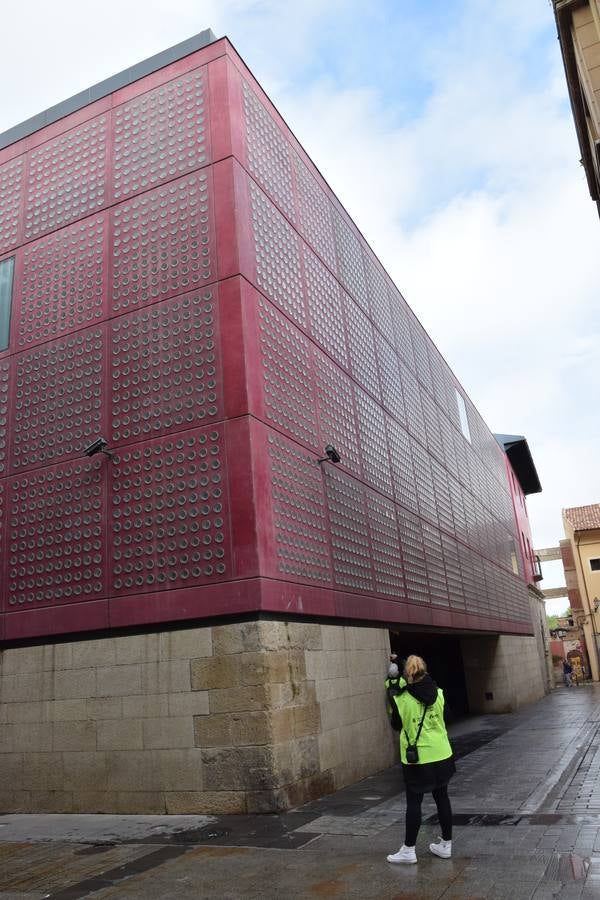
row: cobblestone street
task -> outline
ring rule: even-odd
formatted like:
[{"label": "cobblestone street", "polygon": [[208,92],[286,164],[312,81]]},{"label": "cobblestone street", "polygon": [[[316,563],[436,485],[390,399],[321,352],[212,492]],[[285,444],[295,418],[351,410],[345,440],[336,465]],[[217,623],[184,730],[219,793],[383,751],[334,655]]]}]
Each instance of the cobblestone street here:
[{"label": "cobblestone street", "polygon": [[590,898],[600,896],[600,796],[596,778],[600,761],[600,687],[590,685],[570,690],[562,689],[516,714],[472,719],[456,724],[451,731],[459,762],[452,788],[455,824],[453,860],[432,858],[426,846],[438,834],[432,803],[424,804],[424,823],[417,846],[418,866],[389,866],[384,857],[401,844],[404,807],[401,773],[397,767],[284,815],[257,817],[1,816],[0,820],[0,898],[149,898],[274,898],[278,897],[421,898],[499,898]]}]

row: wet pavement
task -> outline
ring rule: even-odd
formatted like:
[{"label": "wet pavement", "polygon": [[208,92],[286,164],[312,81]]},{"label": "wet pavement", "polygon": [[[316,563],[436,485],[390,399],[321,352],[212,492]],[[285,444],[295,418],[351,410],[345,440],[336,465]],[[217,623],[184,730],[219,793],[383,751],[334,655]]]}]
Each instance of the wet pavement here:
[{"label": "wet pavement", "polygon": [[533,898],[600,898],[600,687],[589,685],[569,690],[563,688],[517,714],[467,719],[452,726],[452,739],[459,762],[451,787],[454,815],[453,859],[436,859],[426,848],[439,835],[433,802],[424,802],[424,823],[417,843],[417,866],[391,866],[384,857],[402,844],[404,803],[401,773],[398,766],[283,815],[231,817],[89,816],[0,816],[0,898],[60,898],[221,898],[312,898],[327,897],[396,900],[400,898],[482,900]]}]

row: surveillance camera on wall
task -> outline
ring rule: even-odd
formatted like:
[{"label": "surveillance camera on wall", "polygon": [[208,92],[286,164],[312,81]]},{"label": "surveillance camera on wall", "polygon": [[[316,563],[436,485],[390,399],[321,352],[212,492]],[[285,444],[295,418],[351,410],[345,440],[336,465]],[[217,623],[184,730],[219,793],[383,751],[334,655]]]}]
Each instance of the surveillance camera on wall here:
[{"label": "surveillance camera on wall", "polygon": [[336,464],[340,462],[341,460],[340,454],[338,452],[332,445],[328,445],[323,449],[326,456],[318,460],[318,463],[321,463],[325,461],[329,461]]},{"label": "surveillance camera on wall", "polygon": [[84,449],[84,454],[90,458],[98,453],[102,453],[109,456],[112,456],[112,452],[108,450],[108,443],[106,439],[99,437]]}]

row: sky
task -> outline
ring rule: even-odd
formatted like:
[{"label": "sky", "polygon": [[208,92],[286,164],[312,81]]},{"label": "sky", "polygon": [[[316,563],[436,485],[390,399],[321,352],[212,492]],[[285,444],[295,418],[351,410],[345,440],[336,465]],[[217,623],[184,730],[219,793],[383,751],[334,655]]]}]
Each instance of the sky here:
[{"label": "sky", "polygon": [[[553,546],[562,536],[561,508],[600,501],[600,427],[597,413],[600,379],[597,351],[600,328],[598,269],[600,221],[587,189],[567,96],[565,77],[549,0],[314,0],[292,3],[281,0],[54,0],[12,4],[6,14],[0,78],[5,87],[0,108],[1,131],[107,77],[208,27],[229,37],[356,222],[494,432],[526,435],[544,491],[528,499],[535,547]],[[564,583],[560,562],[545,566],[543,588]],[[549,611],[561,611],[566,602],[547,603]]]}]

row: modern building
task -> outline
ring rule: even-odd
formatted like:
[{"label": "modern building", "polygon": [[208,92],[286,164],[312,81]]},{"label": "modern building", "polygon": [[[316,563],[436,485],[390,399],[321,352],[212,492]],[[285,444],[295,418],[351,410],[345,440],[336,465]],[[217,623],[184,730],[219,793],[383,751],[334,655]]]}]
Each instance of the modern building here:
[{"label": "modern building", "polygon": [[600,214],[600,0],[552,0],[577,136],[581,153],[581,162],[584,168],[591,198],[595,201]]},{"label": "modern building", "polygon": [[573,615],[573,624],[583,629],[582,647],[587,651],[593,680],[600,680],[599,651],[599,641],[600,617],[598,613],[600,606],[600,504],[591,504],[586,506],[563,509],[563,522],[566,540],[560,542],[570,607]]},{"label": "modern building", "polygon": [[56,106],[0,136],[0,547],[2,744],[0,805],[3,811],[231,812],[275,810],[342,786],[393,762],[396,742],[388,727],[382,690],[391,641],[406,651],[422,649],[458,711],[505,711],[542,695],[544,686],[527,588],[535,582],[524,494],[540,488],[524,438],[505,436],[501,447],[350,218],[231,45],[206,32]]}]

